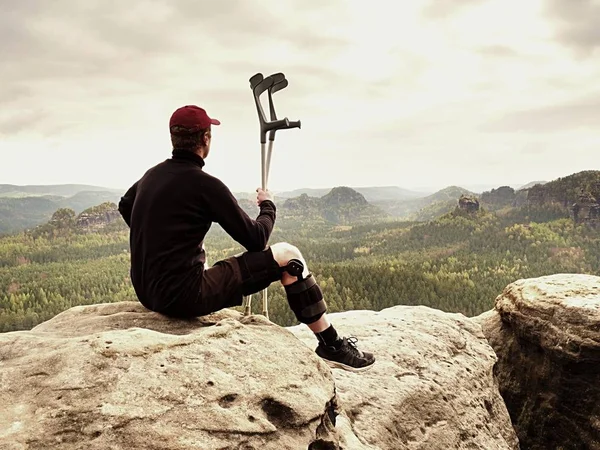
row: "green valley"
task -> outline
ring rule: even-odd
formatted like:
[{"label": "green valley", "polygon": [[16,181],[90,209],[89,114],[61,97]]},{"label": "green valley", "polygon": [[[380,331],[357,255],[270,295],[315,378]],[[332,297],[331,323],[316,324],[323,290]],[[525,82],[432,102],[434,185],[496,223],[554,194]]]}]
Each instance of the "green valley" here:
[{"label": "green valley", "polygon": [[[452,210],[426,221],[402,221],[386,215],[351,188],[336,188],[321,197],[302,196],[278,202],[278,219],[270,242],[286,241],[300,247],[323,291],[331,312],[366,309],[378,310],[395,305],[423,305],[472,316],[491,309],[495,298],[506,285],[517,279],[560,273],[584,273],[600,275],[600,228],[598,224],[600,172],[588,171],[529,188],[519,194],[505,189],[477,197],[480,209],[458,207],[458,198],[445,200],[453,203]],[[78,213],[68,208],[56,209],[48,222],[29,231],[23,231],[0,238],[0,331],[28,329],[71,306],[136,299],[129,280],[128,230],[111,201]],[[208,264],[244,250],[215,224],[206,239]],[[269,289],[271,320],[285,326],[297,323],[289,310],[282,286],[274,283]],[[260,312],[260,295],[254,295],[254,312]],[[249,202],[246,206],[252,216],[258,209]]]}]

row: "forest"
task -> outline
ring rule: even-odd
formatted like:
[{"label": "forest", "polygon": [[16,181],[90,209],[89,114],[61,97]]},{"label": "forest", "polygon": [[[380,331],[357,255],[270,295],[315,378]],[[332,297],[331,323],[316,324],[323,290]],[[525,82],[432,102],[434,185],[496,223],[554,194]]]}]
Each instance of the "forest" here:
[{"label": "forest", "polygon": [[[278,220],[269,242],[289,242],[301,250],[324,293],[330,312],[353,310],[379,310],[397,305],[423,305],[445,311],[474,316],[493,308],[494,300],[508,284],[518,279],[560,273],[583,273],[600,275],[600,232],[597,227],[575,223],[563,209],[551,203],[493,211],[482,208],[472,214],[458,208],[428,222],[412,222],[387,219],[340,225],[321,221]],[[0,332],[28,329],[75,305],[137,300],[129,279],[129,253],[128,228],[120,217],[104,227],[83,228],[71,210],[61,209],[54,213],[52,221],[30,230],[0,237]],[[205,243],[209,264],[244,250],[216,225],[212,226]],[[282,286],[275,282],[268,290],[270,320],[284,327],[297,323],[288,306]],[[254,313],[260,313],[260,295],[254,295]]]}]

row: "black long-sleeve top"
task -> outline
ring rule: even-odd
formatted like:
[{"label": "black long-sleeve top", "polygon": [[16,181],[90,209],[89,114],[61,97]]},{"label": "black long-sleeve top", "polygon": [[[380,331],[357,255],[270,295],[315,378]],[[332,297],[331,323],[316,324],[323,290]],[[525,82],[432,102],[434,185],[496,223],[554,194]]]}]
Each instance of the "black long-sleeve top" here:
[{"label": "black long-sleeve top", "polygon": [[119,202],[119,211],[130,229],[131,269],[131,281],[140,302],[150,309],[159,312],[177,302],[198,298],[200,290],[200,277],[205,265],[204,239],[212,224],[217,223],[236,241],[249,251],[261,251],[266,247],[276,219],[276,208],[273,202],[268,200],[262,201],[257,219],[253,220],[241,209],[232,193],[223,182],[203,170],[204,160],[198,154],[176,149],[170,158],[149,169],[124,195]]}]

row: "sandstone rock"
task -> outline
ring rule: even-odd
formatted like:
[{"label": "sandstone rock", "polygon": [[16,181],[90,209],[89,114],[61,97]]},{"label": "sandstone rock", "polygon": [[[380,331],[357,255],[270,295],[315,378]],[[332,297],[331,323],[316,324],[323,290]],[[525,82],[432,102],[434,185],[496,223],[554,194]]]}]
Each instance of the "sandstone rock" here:
[{"label": "sandstone rock", "polygon": [[88,450],[125,449],[290,449],[327,448],[316,443],[331,440],[327,431],[334,400],[334,385],[329,368],[289,332],[259,316],[244,318],[237,312],[226,310],[195,321],[170,320],[146,310],[135,302],[72,308],[30,331],[0,334],[0,449],[84,449]]},{"label": "sandstone rock", "polygon": [[504,398],[523,448],[534,449],[600,449],[600,277],[577,274],[557,274],[540,278],[520,280],[508,286],[496,300],[495,309],[477,318],[499,358],[495,371]]},{"label": "sandstone rock", "polygon": [[98,230],[115,221],[121,218],[117,205],[111,202],[106,202],[99,205],[87,209],[76,217],[75,222],[77,227],[91,231]]},{"label": "sandstone rock", "polygon": [[[571,209],[575,223],[579,224],[584,223],[593,226],[600,226],[600,202],[593,194],[588,191],[582,191],[578,196],[577,202],[572,205]],[[600,187],[596,185],[596,192],[600,192]]]},{"label": "sandstone rock", "polygon": [[[380,312],[358,311],[330,314],[332,321],[342,335],[352,334],[358,338],[360,348],[374,351],[377,358],[376,366],[360,375],[333,368],[339,406],[343,412],[337,422],[342,448],[354,450],[371,449],[432,449],[515,449],[519,446],[505,406],[493,377],[493,367],[497,358],[478,325],[460,314],[450,314],[424,307],[397,306]],[[303,325],[289,328],[311,348],[315,348],[315,339]]]},{"label": "sandstone rock", "polygon": [[480,206],[479,202],[476,198],[472,196],[468,196],[463,194],[459,199],[459,208],[466,211],[470,213],[478,211]]},{"label": "sandstone rock", "polygon": [[424,307],[395,307],[380,312],[358,311],[331,315],[339,330],[358,337],[362,348],[373,349],[379,360],[369,372],[355,374],[331,369],[313,353],[317,341],[305,326],[285,328],[274,325],[261,316],[245,317],[232,309],[194,320],[172,320],[148,311],[135,301],[73,308],[29,331],[0,334],[0,449],[102,450],[107,449],[220,449],[382,450],[387,449],[514,449],[519,448],[507,412],[491,373],[496,357],[477,324],[463,316],[447,314]]}]

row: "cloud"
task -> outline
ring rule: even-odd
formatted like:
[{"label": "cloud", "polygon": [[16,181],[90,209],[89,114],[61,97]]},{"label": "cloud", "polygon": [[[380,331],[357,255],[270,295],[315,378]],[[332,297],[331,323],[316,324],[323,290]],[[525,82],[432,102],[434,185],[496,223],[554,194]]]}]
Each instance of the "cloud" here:
[{"label": "cloud", "polygon": [[532,132],[547,133],[578,129],[597,129],[600,125],[600,92],[596,94],[559,104],[555,104],[533,109],[510,113],[499,119],[488,123],[481,127],[482,131],[501,132]]},{"label": "cloud", "polygon": [[518,57],[521,55],[516,50],[510,47],[502,45],[491,45],[489,46],[481,47],[477,50],[479,54],[485,57],[502,58],[507,58]]},{"label": "cloud", "polygon": [[430,19],[437,19],[448,18],[453,15],[457,14],[470,7],[484,3],[484,0],[430,0],[423,10],[423,16]]},{"label": "cloud", "polygon": [[0,115],[0,136],[16,134],[26,130],[30,131],[39,123],[47,117],[47,113],[29,110],[31,111],[18,111]]},{"label": "cloud", "polygon": [[[348,45],[347,41],[324,26],[335,14],[336,1],[317,9],[317,1],[279,1],[263,8],[242,0],[211,2],[192,0],[167,1],[161,0],[151,3],[90,0],[85,2],[57,0],[50,4],[32,0],[23,0],[12,4],[0,17],[0,70],[3,74],[3,88],[0,94],[0,104],[9,111],[24,102],[34,109],[51,108],[35,125],[36,130],[49,135],[55,134],[59,123],[61,131],[81,128],[81,117],[87,115],[90,125],[116,120],[116,115],[133,115],[143,101],[163,102],[171,108],[170,97],[218,103],[221,107],[234,109],[242,96],[248,97],[247,81],[254,67],[257,71],[272,67],[289,69],[290,82],[298,96],[313,92],[319,81],[340,78],[335,69],[320,66],[314,62],[327,59]],[[25,132],[27,121],[18,126],[12,118],[3,118],[3,134]]]},{"label": "cloud", "polygon": [[17,101],[28,97],[32,94],[32,90],[27,86],[22,84],[14,83],[10,89],[0,89],[0,107],[5,104]]},{"label": "cloud", "polygon": [[580,53],[588,55],[600,46],[600,2],[597,0],[546,0],[545,4],[546,6],[545,13],[556,23],[556,39],[561,43],[571,48]]},{"label": "cloud", "polygon": [[[398,177],[419,178],[425,173],[436,178],[451,170],[463,174],[480,171],[483,179],[505,169],[478,167],[479,156],[504,161],[507,154],[514,156],[529,142],[539,142],[544,153],[524,152],[530,160],[542,154],[549,168],[550,155],[559,154],[567,145],[593,149],[598,105],[600,88],[600,66],[592,57],[583,61],[568,56],[568,50],[548,39],[548,29],[565,32],[566,41],[590,48],[590,2],[576,2],[578,7],[555,1],[553,18],[540,14],[540,3],[515,0],[474,0],[399,2],[393,15],[389,8],[369,6],[358,0],[274,0],[257,4],[243,0],[162,0],[121,2],[116,0],[53,0],[4,0],[0,20],[0,150],[5,156],[0,167],[0,178],[56,179],[96,177],[95,183],[125,184],[145,166],[169,153],[167,118],[176,107],[191,103],[201,104],[224,124],[215,135],[215,152],[211,158],[211,169],[241,187],[254,182],[257,158],[258,123],[248,80],[255,73],[285,72],[290,86],[276,96],[277,115],[302,122],[302,129],[280,134],[274,167],[280,167],[278,184],[327,183],[334,174],[340,184],[363,177],[352,168],[367,154],[376,161],[361,183],[392,182]],[[31,157],[41,161],[39,173],[20,171]],[[582,165],[589,164],[591,152],[578,158]],[[76,160],[80,164],[75,171],[65,168]],[[114,157],[126,162],[115,170]],[[293,159],[294,173],[284,170]],[[580,31],[573,23],[587,24]],[[517,130],[525,133],[497,133]]]}]

